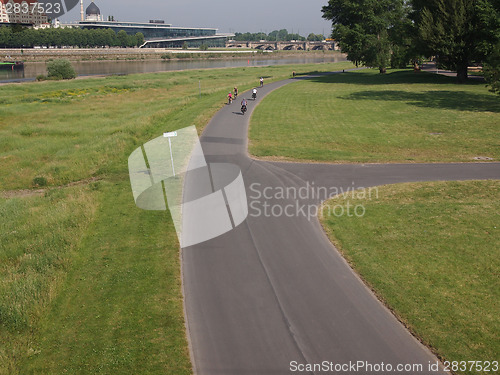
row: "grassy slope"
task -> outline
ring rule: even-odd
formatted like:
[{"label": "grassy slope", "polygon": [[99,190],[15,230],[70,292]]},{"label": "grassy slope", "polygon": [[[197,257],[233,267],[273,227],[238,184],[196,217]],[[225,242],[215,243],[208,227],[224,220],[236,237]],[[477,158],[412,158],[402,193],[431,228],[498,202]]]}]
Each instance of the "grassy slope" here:
[{"label": "grassy slope", "polygon": [[[180,72],[2,86],[0,94],[0,374],[51,373],[158,373],[182,374],[191,372],[183,323],[177,241],[168,213],[142,212],[134,206],[127,175],[127,158],[134,149],[163,132],[195,124],[201,130],[217,110],[223,106],[227,92],[237,84],[242,91],[256,84],[260,75],[270,81],[289,77],[292,70],[301,73],[314,70],[341,69],[349,65],[325,64]],[[32,188],[35,177],[44,177],[49,183],[44,195],[13,198],[7,191]],[[68,187],[63,185],[82,180],[82,185]],[[202,94],[197,90],[201,80]]]},{"label": "grassy slope", "polygon": [[29,197],[21,199],[0,200],[0,374],[18,374],[18,364],[34,351],[33,333],[36,329],[35,325],[39,318],[44,315],[51,302],[56,298],[80,241],[90,223],[95,219],[98,205],[98,193],[90,187],[76,187],[68,189],[52,191],[42,197]]},{"label": "grassy slope", "polygon": [[[499,140],[500,136],[500,101],[480,83],[457,86],[454,78],[425,73],[416,74],[409,71],[394,71],[386,75],[380,75],[374,70],[363,70],[298,82],[271,93],[253,114],[250,132],[250,151],[253,155],[278,159],[341,162],[424,162],[473,161],[475,157],[487,157],[500,160]],[[283,137],[283,134],[293,134],[293,137]]]},{"label": "grassy slope", "polygon": [[146,212],[135,207],[130,195],[128,183],[124,177],[120,182],[105,184],[102,189],[101,204],[95,221],[91,224],[78,249],[67,281],[48,314],[42,317],[34,353],[22,366],[22,373],[81,374],[98,373],[129,374],[138,372],[164,374],[191,374],[185,337],[179,271],[178,241],[168,212]]},{"label": "grassy slope", "polygon": [[348,260],[380,297],[392,308],[417,336],[434,349],[440,356],[449,361],[498,361],[500,328],[498,309],[500,301],[500,259],[497,252],[500,247],[500,181],[473,182],[444,182],[394,185],[379,188],[378,199],[373,194],[371,199],[356,199],[339,197],[327,203],[331,205],[346,205],[348,199],[351,205],[363,205],[367,211],[364,217],[338,217],[325,215],[322,221],[327,233]]}]

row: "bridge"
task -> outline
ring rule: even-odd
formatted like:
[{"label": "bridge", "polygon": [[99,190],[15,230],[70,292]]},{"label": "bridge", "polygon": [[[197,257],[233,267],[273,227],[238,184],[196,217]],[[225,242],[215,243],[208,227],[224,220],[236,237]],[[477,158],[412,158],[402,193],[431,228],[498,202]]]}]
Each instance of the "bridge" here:
[{"label": "bridge", "polygon": [[226,43],[226,48],[249,48],[263,50],[325,50],[341,50],[335,41],[262,41],[244,41],[228,40]]}]

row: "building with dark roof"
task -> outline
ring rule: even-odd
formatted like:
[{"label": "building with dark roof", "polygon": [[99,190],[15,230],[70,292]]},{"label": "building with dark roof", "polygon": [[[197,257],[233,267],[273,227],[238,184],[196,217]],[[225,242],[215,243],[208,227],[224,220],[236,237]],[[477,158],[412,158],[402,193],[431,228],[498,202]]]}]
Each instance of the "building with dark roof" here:
[{"label": "building with dark roof", "polygon": [[102,21],[102,16],[100,10],[94,2],[95,1],[91,1],[90,5],[87,7],[85,12],[86,16],[86,21]]}]

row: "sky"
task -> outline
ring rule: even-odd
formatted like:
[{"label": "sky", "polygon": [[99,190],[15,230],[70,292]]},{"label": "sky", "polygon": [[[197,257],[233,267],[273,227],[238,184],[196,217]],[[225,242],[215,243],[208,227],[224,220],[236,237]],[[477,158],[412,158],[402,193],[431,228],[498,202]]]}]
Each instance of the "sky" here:
[{"label": "sky", "polygon": [[[274,30],[283,29],[306,36],[310,33],[329,35],[331,31],[331,23],[323,19],[321,9],[329,0],[309,0],[305,1],[291,0],[252,0],[246,1],[228,0],[94,0],[106,21],[108,15],[114,16],[115,20],[124,21],[147,22],[152,19],[160,19],[173,26],[190,27],[205,27],[216,28],[222,33],[247,32],[263,32],[268,33]],[[80,6],[78,5],[61,18],[62,22],[80,21]],[[84,10],[90,4],[90,0],[84,0]]]}]

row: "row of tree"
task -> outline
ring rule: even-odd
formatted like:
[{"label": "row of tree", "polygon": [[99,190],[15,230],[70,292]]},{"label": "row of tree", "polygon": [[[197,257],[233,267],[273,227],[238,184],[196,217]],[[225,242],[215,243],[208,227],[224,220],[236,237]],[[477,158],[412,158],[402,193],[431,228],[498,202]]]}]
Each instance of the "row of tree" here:
[{"label": "row of tree", "polygon": [[350,60],[367,66],[378,67],[383,74],[388,66],[402,67],[421,58],[434,56],[441,67],[456,71],[459,82],[467,80],[468,68],[471,64],[487,64],[500,49],[500,0],[329,0],[329,4],[322,8],[323,18],[333,22],[332,37],[338,41],[343,52],[347,53]]},{"label": "row of tree", "polygon": [[320,41],[326,39],[323,35],[311,33],[306,37],[301,36],[297,33],[289,33],[285,28],[280,30],[274,30],[268,34],[260,32],[261,33],[235,33],[234,40],[241,41],[258,41],[262,40],[271,41],[289,41],[293,40],[306,41],[304,40],[313,41]]},{"label": "row of tree", "polygon": [[61,28],[35,29],[16,26],[2,26],[0,29],[0,48],[31,48],[36,46],[45,47],[78,47],[83,48],[106,47],[133,47],[142,45],[144,42],[144,37],[142,33],[138,33],[134,35],[128,35],[123,29],[117,33],[111,29],[91,29],[69,28]]}]

